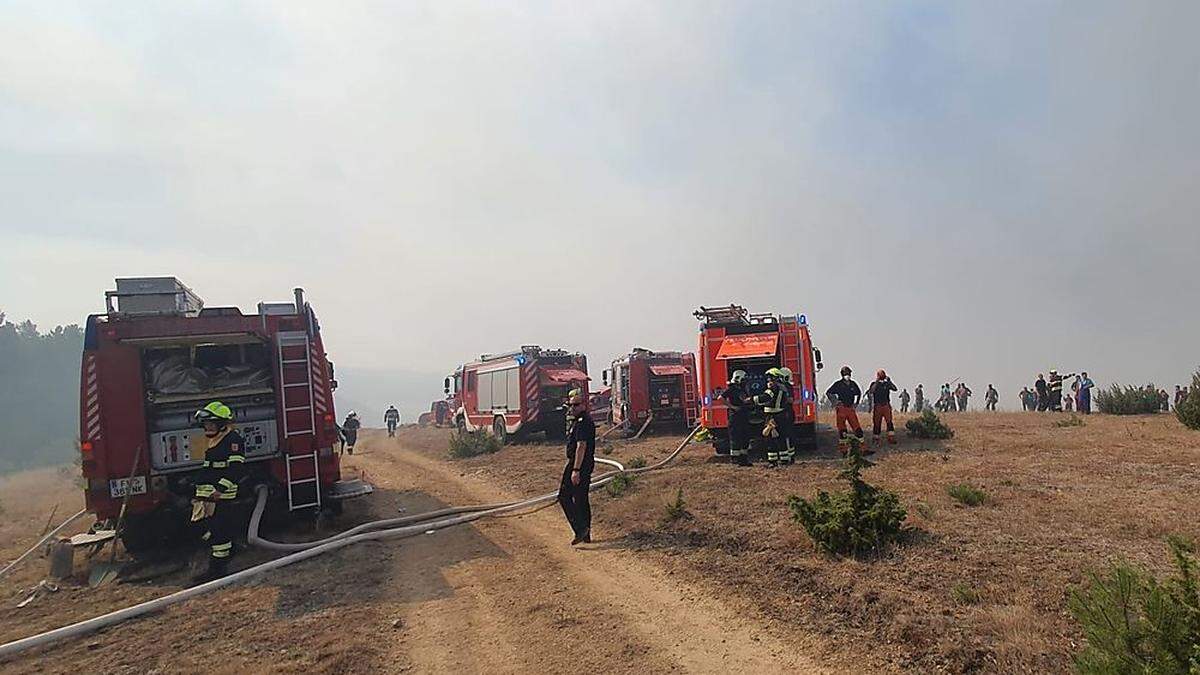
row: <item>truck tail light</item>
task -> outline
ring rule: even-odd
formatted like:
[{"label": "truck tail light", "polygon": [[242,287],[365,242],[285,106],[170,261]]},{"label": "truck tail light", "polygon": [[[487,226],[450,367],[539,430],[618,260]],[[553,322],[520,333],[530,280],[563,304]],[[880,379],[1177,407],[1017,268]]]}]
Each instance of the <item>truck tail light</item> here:
[{"label": "truck tail light", "polygon": [[83,441],[80,445],[80,450],[81,454],[85,460],[90,460],[93,450],[93,445],[91,441]]}]

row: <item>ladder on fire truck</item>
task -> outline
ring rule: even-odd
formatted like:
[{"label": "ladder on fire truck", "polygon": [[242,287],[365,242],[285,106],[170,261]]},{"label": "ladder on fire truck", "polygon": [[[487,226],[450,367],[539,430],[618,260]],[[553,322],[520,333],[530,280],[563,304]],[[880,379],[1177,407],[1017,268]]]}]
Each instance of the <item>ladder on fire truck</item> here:
[{"label": "ladder on fire truck", "polygon": [[[803,368],[804,361],[800,359],[800,352],[799,331],[793,329],[798,321],[793,317],[781,318],[782,336],[782,366],[790,363],[794,363],[798,364],[798,368]],[[798,371],[795,375],[800,377],[803,382],[803,373]]]},{"label": "ladder on fire truck", "polygon": [[693,428],[697,425],[698,411],[698,405],[694,372],[686,372],[683,377],[683,402],[685,419],[688,430]]},{"label": "ladder on fire truck", "polygon": [[[313,408],[313,390],[311,353],[308,333],[302,331],[278,332],[279,359],[283,409],[283,443],[289,511],[321,506],[319,450],[315,449],[310,453],[292,454],[289,439],[300,436],[315,436],[315,414]],[[307,412],[307,416],[300,415],[300,423],[291,423],[292,413]],[[297,348],[302,350],[303,358],[296,354]]]}]

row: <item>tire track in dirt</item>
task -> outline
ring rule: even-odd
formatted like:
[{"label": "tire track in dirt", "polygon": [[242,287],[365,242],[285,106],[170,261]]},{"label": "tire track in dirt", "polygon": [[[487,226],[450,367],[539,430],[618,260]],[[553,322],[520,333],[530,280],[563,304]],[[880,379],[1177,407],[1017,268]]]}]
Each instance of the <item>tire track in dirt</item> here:
[{"label": "tire track in dirt", "polygon": [[[477,521],[474,528],[502,553],[480,556],[467,549],[454,530],[435,533],[407,544],[410,567],[397,575],[403,594],[428,595],[419,586],[434,576],[422,573],[423,564],[436,564],[454,591],[446,597],[404,604],[402,636],[392,646],[391,657],[404,670],[420,672],[564,672],[583,668],[613,672],[834,672],[804,654],[796,644],[782,640],[738,614],[703,589],[684,583],[609,541],[575,549],[568,546],[569,533],[555,505],[533,515]],[[354,457],[381,484],[413,484],[444,502],[458,504],[495,502],[515,498],[447,464],[405,448],[397,440],[377,437],[368,441],[369,454]]]}]

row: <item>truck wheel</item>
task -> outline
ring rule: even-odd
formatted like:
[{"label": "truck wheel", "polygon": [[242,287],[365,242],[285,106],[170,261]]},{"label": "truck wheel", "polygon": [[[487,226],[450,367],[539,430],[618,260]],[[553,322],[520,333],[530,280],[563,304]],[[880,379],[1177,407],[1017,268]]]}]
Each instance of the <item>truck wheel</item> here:
[{"label": "truck wheel", "polygon": [[186,517],[169,508],[161,507],[149,513],[127,515],[123,524],[120,538],[125,549],[134,558],[143,559],[155,553],[176,548],[183,544],[190,529],[182,526],[187,523]]},{"label": "truck wheel", "polygon": [[493,424],[493,434],[501,445],[506,445],[508,438],[504,418],[500,417],[495,417]]},{"label": "truck wheel", "polygon": [[817,448],[817,443],[815,423],[803,423],[795,426],[793,433],[793,445],[798,451],[807,452],[814,452]]}]

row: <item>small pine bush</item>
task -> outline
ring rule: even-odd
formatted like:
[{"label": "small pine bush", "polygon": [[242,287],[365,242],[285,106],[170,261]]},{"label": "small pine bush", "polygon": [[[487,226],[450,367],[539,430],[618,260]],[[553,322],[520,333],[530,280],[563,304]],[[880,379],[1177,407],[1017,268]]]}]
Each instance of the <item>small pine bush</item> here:
[{"label": "small pine bush", "polygon": [[1180,422],[1190,429],[1196,430],[1200,430],[1200,370],[1193,374],[1192,384],[1188,391],[1188,396],[1180,404],[1176,406],[1175,413]]},{"label": "small pine bush", "polygon": [[634,476],[624,473],[619,473],[612,478],[612,480],[607,483],[605,487],[607,494],[613,497],[618,497],[625,493],[633,484],[634,480]]},{"label": "small pine bush", "polygon": [[634,469],[643,468],[647,465],[647,461],[644,456],[639,456],[632,459],[629,463],[627,468]]},{"label": "small pine bush", "polygon": [[683,496],[683,492],[682,488],[678,488],[674,499],[665,503],[663,516],[661,520],[662,524],[667,524],[686,517],[690,517],[690,513],[686,510],[686,503]]},{"label": "small pine bush", "polygon": [[988,501],[989,497],[985,491],[968,484],[960,484],[947,487],[947,492],[950,496],[963,505],[972,507],[982,505]]},{"label": "small pine bush", "polygon": [[461,433],[456,432],[451,434],[449,445],[449,454],[455,458],[466,458],[498,452],[502,447],[498,439],[492,434],[484,432],[471,433],[467,432]]},{"label": "small pine bush", "polygon": [[861,471],[874,465],[863,457],[859,443],[853,441],[839,478],[851,483],[851,490],[834,494],[819,491],[815,499],[809,500],[796,496],[789,497],[788,504],[794,520],[802,525],[807,533],[821,549],[831,554],[857,556],[877,551],[898,538],[907,515],[896,493],[875,487],[862,480]]},{"label": "small pine bush", "polygon": [[953,430],[944,423],[933,410],[927,409],[920,416],[906,421],[906,427],[911,437],[925,439],[947,439],[952,438],[954,434]]},{"label": "small pine bush", "polygon": [[1157,387],[1152,384],[1142,387],[1125,386],[1113,384],[1109,389],[1099,391],[1096,395],[1096,403],[1099,411],[1106,414],[1128,415],[1156,413],[1160,411],[1161,406]]},{"label": "small pine bush", "polygon": [[1071,589],[1068,602],[1069,611],[1079,623],[1087,639],[1087,646],[1074,658],[1078,672],[1093,675],[1157,673],[1184,675],[1200,673],[1200,587],[1193,544],[1172,536],[1169,545],[1175,568],[1173,576],[1162,582],[1148,572],[1124,563],[1114,563],[1105,575],[1091,574],[1088,587]]},{"label": "small pine bush", "polygon": [[953,598],[957,604],[970,606],[978,604],[980,600],[980,594],[972,587],[962,583],[958,583],[952,589],[952,594]]}]

